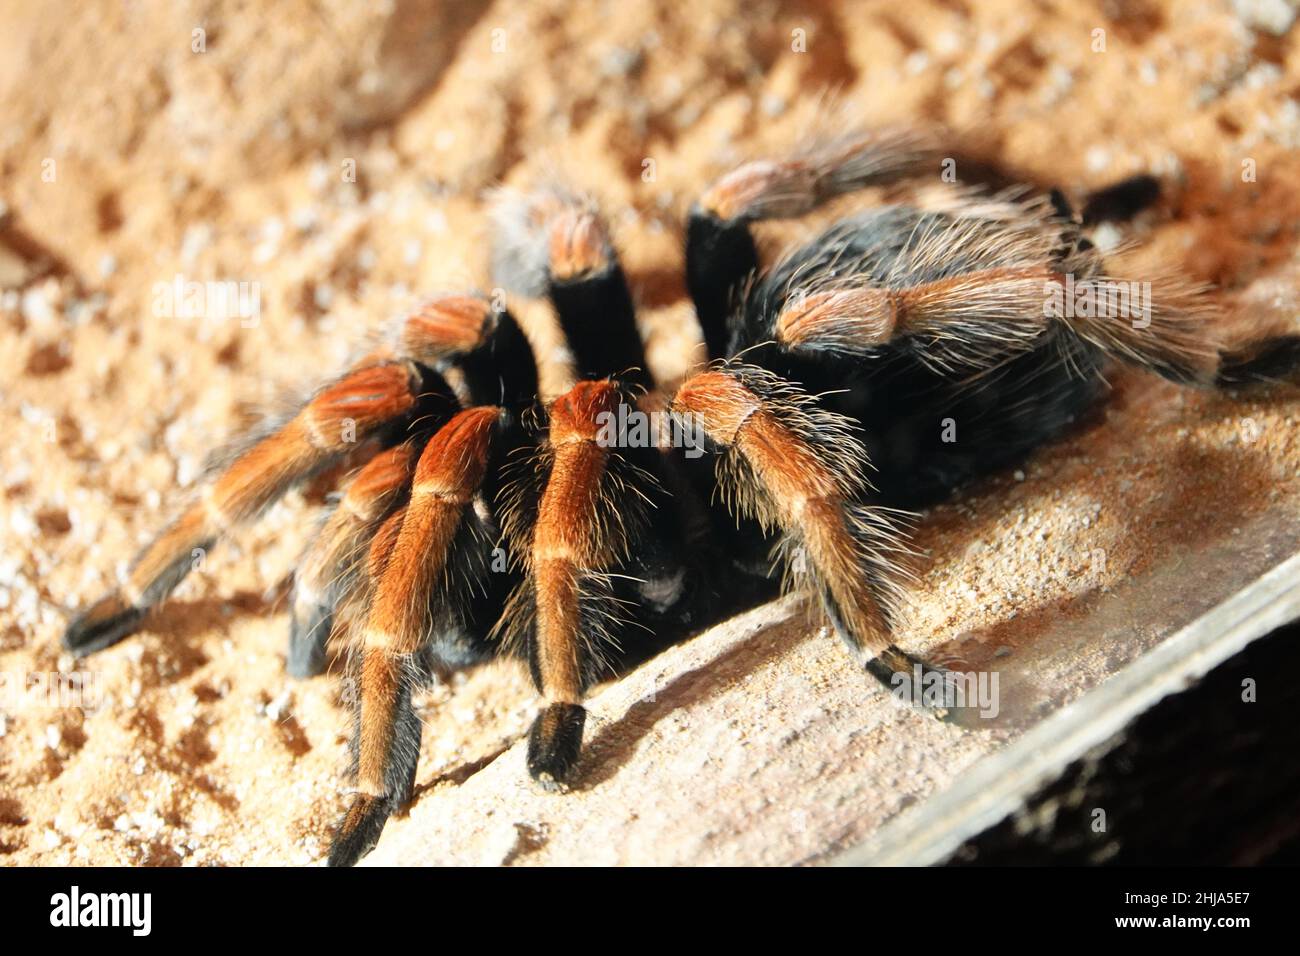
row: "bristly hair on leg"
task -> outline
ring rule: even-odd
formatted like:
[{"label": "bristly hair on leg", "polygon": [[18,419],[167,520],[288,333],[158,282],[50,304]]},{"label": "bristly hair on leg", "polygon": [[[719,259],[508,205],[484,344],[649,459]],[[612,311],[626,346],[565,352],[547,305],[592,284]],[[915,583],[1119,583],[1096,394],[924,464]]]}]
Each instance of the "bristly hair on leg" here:
[{"label": "bristly hair on leg", "polygon": [[551,176],[544,184],[530,191],[502,187],[495,190],[489,199],[489,214],[492,224],[492,273],[494,280],[514,294],[531,298],[543,298],[553,277],[569,277],[605,268],[613,259],[613,241],[594,197],[569,186],[559,176]]},{"label": "bristly hair on leg", "polygon": [[811,580],[835,629],[868,672],[892,688],[897,675],[909,676],[916,661],[892,643],[890,616],[900,597],[901,558],[907,554],[897,513],[867,504],[866,456],[852,420],[819,407],[814,398],[769,371],[733,362],[719,363],[687,380],[678,391],[673,403],[675,414],[699,416],[711,450],[719,454],[716,483],[731,512],[751,516],[765,527],[783,534],[776,553],[791,560],[791,577]]},{"label": "bristly hair on leg", "polygon": [[722,177],[700,196],[699,207],[724,222],[795,218],[808,213],[830,199],[871,186],[886,185],[921,174],[932,160],[937,172],[938,144],[932,132],[914,127],[882,127],[868,130],[851,123],[837,122],[834,111],[821,111],[799,141],[802,145],[784,157],[749,161]]},{"label": "bristly hair on leg", "polygon": [[993,198],[980,203],[981,215],[915,211],[901,207],[883,207],[841,222],[811,244],[786,255],[749,294],[750,308],[770,317],[771,336],[793,351],[869,357],[891,343],[905,343],[916,358],[943,375],[962,378],[986,376],[1044,341],[1056,325],[1107,355],[1186,384],[1212,384],[1218,350],[1207,332],[1216,310],[1201,287],[1160,275],[1138,283],[1105,274],[1097,251],[1072,241],[1073,224],[1055,222],[1044,202],[1015,203]]},{"label": "bristly hair on leg", "polygon": [[[890,619],[905,599],[905,584],[914,578],[908,564],[917,554],[907,543],[909,529],[916,516],[910,512],[870,504],[872,466],[859,439],[855,422],[819,405],[820,396],[808,394],[768,370],[733,360],[712,365],[738,379],[788,431],[803,441],[834,479],[838,496],[845,504],[845,523],[856,545],[858,562],[866,571],[886,617]],[[805,589],[820,594],[826,587],[811,559],[800,529],[783,527],[778,515],[781,507],[755,473],[753,465],[735,446],[723,449],[717,459],[718,487],[729,510],[756,519],[766,532],[782,531],[771,556],[782,569],[783,589]]]},{"label": "bristly hair on leg", "polygon": [[[594,499],[590,550],[587,563],[573,569],[580,614],[585,684],[613,674],[612,653],[619,649],[619,633],[633,618],[627,600],[616,596],[615,576],[608,570],[625,563],[636,541],[642,536],[650,519],[650,492],[657,487],[655,477],[619,452],[622,436],[612,431],[602,467],[591,493]],[[537,445],[521,448],[503,470],[504,482],[498,503],[502,539],[512,566],[525,574],[492,632],[505,653],[531,659],[530,647],[536,628],[536,581],[533,575],[533,541],[542,497],[556,469],[556,449],[549,437],[549,423],[545,411],[533,409],[525,424],[539,439]],[[619,400],[632,406],[637,389],[619,389]]]},{"label": "bristly hair on leg", "polygon": [[613,578],[646,526],[652,477],[624,454],[625,440],[610,427],[627,419],[620,411],[634,401],[626,388],[611,380],[579,382],[549,406],[547,434],[537,454],[514,465],[518,470],[503,490],[502,523],[514,553],[520,556],[525,572],[524,582],[514,596],[497,632],[514,648],[524,641],[534,681],[545,702],[530,734],[529,771],[543,788],[563,788],[577,760],[584,712],[581,701],[620,619]]},{"label": "bristly hair on leg", "polygon": [[326,661],[326,643],[331,633],[336,608],[345,597],[356,591],[375,532],[394,510],[402,506],[409,491],[409,480],[421,446],[404,443],[377,454],[347,481],[346,489],[320,523],[295,572],[291,608],[291,633],[287,668],[292,676],[307,677],[323,672]]},{"label": "bristly hair on leg", "polygon": [[812,243],[787,254],[751,294],[749,306],[771,317],[771,333],[778,342],[793,350],[867,356],[895,340],[907,340],[920,360],[941,373],[969,373],[990,368],[1034,346],[1045,331],[1049,284],[1057,275],[1051,258],[1059,240],[1044,228],[1040,205],[988,201],[990,218],[885,206],[840,222]]},{"label": "bristly hair on leg", "polygon": [[[1072,282],[1076,299],[1091,300],[1091,308],[1072,308],[1070,317],[1052,317],[1079,339],[1087,342],[1107,356],[1155,373],[1178,384],[1214,388],[1220,360],[1220,347],[1214,328],[1221,311],[1208,294],[1208,287],[1167,273],[1151,274],[1139,281],[1101,273],[1089,276],[1086,289],[1077,281]],[[1063,288],[1060,302],[1065,303],[1069,287],[1061,280]]]},{"label": "bristly hair on leg", "polygon": [[63,645],[79,657],[111,645],[139,628],[148,610],[164,600],[223,535],[257,517],[291,488],[341,462],[360,449],[381,447],[406,427],[407,417],[427,394],[447,388],[434,374],[424,375],[408,364],[388,362],[352,369],[316,390],[294,414],[258,429],[233,446],[220,473],[205,479],[189,506],[143,550],[133,563],[126,582],[76,617],[64,632]]}]

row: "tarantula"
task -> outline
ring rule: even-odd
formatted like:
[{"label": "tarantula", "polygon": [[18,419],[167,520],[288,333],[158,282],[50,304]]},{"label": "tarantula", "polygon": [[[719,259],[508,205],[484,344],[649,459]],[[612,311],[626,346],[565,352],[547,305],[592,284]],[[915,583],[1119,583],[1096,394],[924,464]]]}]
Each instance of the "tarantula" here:
[{"label": "tarantula", "polygon": [[[1119,359],[1191,386],[1246,388],[1297,378],[1300,337],[1282,337],[1231,350],[1215,341],[1212,308],[1187,283],[1158,288],[1140,318],[1050,305],[1063,286],[1111,281],[1086,229],[1095,219],[1124,217],[1156,198],[1155,180],[1143,176],[1094,195],[1077,215],[1062,197],[954,187],[939,195],[906,187],[940,166],[934,139],[913,131],[840,132],[784,158],[746,163],[712,184],[691,209],[685,231],[686,279],[710,362],[674,387],[650,375],[626,277],[595,204],[563,189],[542,189],[497,208],[493,280],[513,295],[549,300],[572,354],[574,385],[546,407],[539,398],[538,367],[530,342],[504,302],[476,294],[441,295],[405,317],[290,416],[259,429],[232,449],[193,503],[139,555],[122,585],[71,621],[63,644],[80,657],[130,635],[191,570],[192,554],[249,520],[305,478],[348,463],[355,467],[294,575],[288,668],[301,677],[323,671],[330,634],[350,637],[358,695],[352,752],[357,789],[332,841],[330,864],[351,865],[373,847],[389,815],[412,794],[421,732],[412,690],[503,650],[524,657],[544,701],[527,737],[527,766],[541,786],[560,789],[575,775],[584,725],[583,691],[617,662],[648,654],[770,596],[784,583],[809,588],[862,667],[885,684],[925,664],[892,643],[890,621],[900,594],[901,511],[937,501],[976,476],[1005,467],[1060,433],[1101,394],[1106,363]],[[753,224],[802,217],[835,197],[879,185],[905,198],[844,217],[764,268]],[[682,428],[640,430],[636,416],[658,411]]]}]

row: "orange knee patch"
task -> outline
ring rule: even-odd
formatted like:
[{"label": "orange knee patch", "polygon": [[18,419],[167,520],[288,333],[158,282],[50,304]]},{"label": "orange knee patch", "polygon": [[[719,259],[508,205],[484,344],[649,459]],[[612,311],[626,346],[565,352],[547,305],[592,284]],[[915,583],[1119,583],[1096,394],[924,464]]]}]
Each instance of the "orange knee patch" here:
[{"label": "orange knee patch", "polygon": [[362,521],[375,519],[410,479],[415,452],[410,445],[402,444],[378,453],[357,473],[348,486],[341,504],[341,508]]},{"label": "orange knee patch", "polygon": [[619,389],[611,381],[581,381],[554,401],[550,410],[549,441],[552,446],[557,447],[575,441],[595,441],[608,414],[616,414],[622,399]]},{"label": "orange knee patch", "polygon": [[460,412],[435,434],[421,455],[416,467],[412,489],[412,497],[433,494],[465,502],[476,492],[483,480],[489,454],[491,432],[500,414],[500,409],[488,405]]},{"label": "orange knee patch", "polygon": [[403,354],[427,364],[435,364],[438,360],[471,351],[481,345],[489,330],[491,315],[491,304],[480,297],[468,295],[444,296],[426,304],[405,320],[400,330],[400,342]]},{"label": "orange knee patch", "polygon": [[548,238],[549,272],[553,278],[563,280],[598,272],[611,264],[611,244],[602,222],[594,211],[568,206],[553,216],[549,223]]},{"label": "orange knee patch", "polygon": [[705,431],[718,442],[726,446],[733,444],[740,429],[752,415],[761,408],[761,400],[733,376],[719,371],[707,371],[693,376],[684,383],[673,400],[674,410],[698,415],[702,418]]},{"label": "orange knee patch", "polygon": [[291,424],[298,424],[305,429],[312,445],[323,451],[345,450],[369,434],[377,427],[393,420],[409,411],[415,402],[410,369],[404,363],[390,363],[361,369],[349,374],[314,397]]},{"label": "orange knee patch", "polygon": [[859,288],[822,291],[790,299],[774,324],[777,340],[789,346],[842,344],[855,348],[864,348],[888,342],[894,335],[900,320],[899,298],[892,290],[877,288]]}]

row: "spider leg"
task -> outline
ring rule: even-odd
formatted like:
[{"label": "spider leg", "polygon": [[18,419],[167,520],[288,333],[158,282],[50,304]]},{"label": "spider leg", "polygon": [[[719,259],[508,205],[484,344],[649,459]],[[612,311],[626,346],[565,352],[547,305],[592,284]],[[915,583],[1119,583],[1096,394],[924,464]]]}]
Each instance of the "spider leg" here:
[{"label": "spider leg", "polygon": [[577,760],[586,716],[582,703],[586,687],[604,665],[604,653],[617,639],[623,600],[616,593],[616,574],[634,575],[637,565],[629,560],[629,543],[635,540],[654,553],[661,544],[654,535],[646,535],[645,512],[655,483],[650,474],[634,464],[632,450],[624,451],[609,429],[628,397],[616,381],[581,381],[550,407],[549,431],[536,462],[535,482],[542,487],[535,504],[513,485],[504,521],[508,538],[523,545],[527,574],[500,626],[511,642],[524,642],[533,679],[545,702],[530,731],[527,762],[531,776],[550,790],[564,786]]},{"label": "spider leg", "polygon": [[[458,383],[464,403],[472,406],[497,404],[516,408],[532,401],[537,389],[536,367],[527,338],[507,310],[494,308],[485,297],[471,294],[451,294],[433,298],[397,323],[386,346],[391,352],[452,377]],[[349,561],[362,551],[379,521],[398,503],[422,444],[418,441],[391,450],[358,474],[302,559],[296,577],[287,669],[295,676],[311,676],[322,671],[335,603],[349,592]]]},{"label": "spider leg", "polygon": [[824,133],[813,138],[809,147],[787,158],[749,162],[720,178],[704,192],[689,214],[686,238],[687,286],[695,305],[710,358],[719,359],[729,354],[729,321],[739,288],[758,267],[758,253],[750,227],[755,220],[795,218],[809,212],[833,197],[873,185],[887,184],[912,174],[938,155],[929,137],[922,132],[900,129],[885,129],[869,132],[855,130]]},{"label": "spider leg", "polygon": [[556,785],[565,780],[578,755],[586,713],[581,704],[584,687],[582,654],[580,593],[586,576],[610,562],[606,544],[600,540],[599,490],[609,451],[596,443],[597,414],[614,412],[619,395],[611,384],[583,382],[552,407],[549,440],[554,458],[539,507],[530,556],[536,603],[536,626],[530,649],[530,662],[537,685],[547,703],[530,730],[527,760],[533,778]]},{"label": "spider leg", "polygon": [[[945,227],[914,234],[894,265],[894,276],[907,276],[906,282],[865,272],[844,277],[810,270],[798,295],[787,295],[771,315],[768,329],[778,345],[794,353],[834,353],[867,358],[886,346],[904,343],[925,363],[941,371],[968,374],[994,368],[1043,343],[1058,330],[1102,354],[1185,385],[1228,388],[1261,388],[1282,382],[1300,385],[1300,336],[1280,335],[1230,349],[1216,338],[1217,309],[1202,290],[1174,276],[1157,275],[1143,282],[1106,275],[1099,258],[1085,246],[1060,262],[1048,252],[1053,236],[1021,223],[964,222],[952,218]],[[953,274],[925,279],[934,264],[959,252],[978,266]]]},{"label": "spider leg", "polygon": [[499,405],[510,408],[522,408],[535,400],[537,389],[537,368],[529,342],[511,313],[480,295],[456,293],[433,299],[396,324],[388,348],[400,355],[456,380],[459,395],[466,406]]},{"label": "spider leg", "polygon": [[673,401],[674,413],[695,425],[719,454],[718,477],[724,498],[732,510],[757,519],[765,527],[783,532],[777,549],[795,575],[809,577],[835,629],[867,671],[888,686],[895,686],[895,675],[911,676],[916,665],[937,672],[891,643],[890,611],[898,596],[898,558],[907,551],[894,512],[864,504],[869,488],[863,475],[869,463],[848,419],[820,408],[814,399],[768,371],[733,363],[693,375],[679,389]]},{"label": "spider leg", "polygon": [[411,692],[424,676],[421,656],[433,629],[448,624],[467,588],[482,576],[482,568],[465,566],[485,553],[472,505],[488,470],[493,437],[502,422],[502,409],[490,406],[461,411],[432,437],[416,464],[409,500],[401,516],[372,547],[372,556],[386,552],[360,630],[360,665],[356,746],[358,790],[336,833],[329,857],[330,865],[351,865],[372,848],[388,816],[408,797],[419,752],[420,724],[411,707]]},{"label": "spider leg", "polygon": [[[351,849],[347,864],[355,863],[376,841],[391,811],[410,799],[418,762],[418,746],[421,728],[410,705],[409,693],[412,685],[420,677],[412,659],[402,662],[412,668],[399,687],[398,715],[396,739],[407,741],[408,746],[395,748],[392,753],[393,768],[387,776],[393,781],[395,793],[391,802],[354,799],[339,829],[346,829],[357,848]],[[352,586],[339,610],[353,610],[360,606],[362,622],[374,592],[374,586],[380,579],[396,544],[406,512],[406,504],[402,503],[382,522],[369,542],[360,573],[352,582]],[[356,778],[360,754],[360,702],[355,682],[345,684],[345,691],[352,696],[354,715],[353,733],[350,748],[352,759],[351,775]],[[331,861],[335,849],[331,845]],[[414,746],[408,744],[413,738]]]},{"label": "spider leg", "polygon": [[277,429],[252,441],[203,491],[201,497],[147,547],[136,560],[123,587],[99,600],[70,623],[63,637],[63,645],[79,657],[111,645],[138,629],[149,609],[163,600],[218,540],[231,529],[252,520],[301,480],[342,459],[366,440],[399,430],[421,396],[439,385],[407,363],[383,362],[352,370],[316,393],[297,413]]},{"label": "spider leg", "polygon": [[1240,390],[1265,390],[1280,384],[1300,385],[1300,335],[1282,335],[1260,340],[1250,345],[1224,349],[1220,354],[1214,383],[1218,388]]},{"label": "spider leg", "polygon": [[[695,526],[707,524],[706,508],[682,473],[673,448],[660,448],[657,433],[629,439],[613,422],[644,421],[664,405],[648,367],[625,276],[606,228],[593,202],[563,189],[548,188],[526,196],[506,195],[495,209],[494,275],[518,294],[549,297],[570,351],[578,384],[551,404],[548,436],[537,457],[510,486],[506,512],[507,535],[525,555],[528,575],[499,626],[511,640],[523,645],[544,704],[529,734],[528,763],[531,775],[549,789],[564,785],[579,755],[585,712],[581,702],[587,684],[605,668],[607,656],[624,652],[622,611],[634,612],[639,626],[630,636],[638,643],[682,630],[699,615],[705,588],[688,571],[684,542]],[[641,518],[646,508],[663,506],[664,519],[652,526]]]},{"label": "spider leg", "polygon": [[376,532],[393,510],[401,505],[419,449],[415,444],[405,443],[380,452],[351,478],[342,497],[331,511],[303,555],[294,577],[287,670],[295,677],[311,677],[323,672],[326,664],[326,644],[331,632],[335,609],[340,599],[354,589],[353,575],[359,573],[367,549]]},{"label": "spider leg", "polygon": [[1159,200],[1161,192],[1160,180],[1149,174],[1138,174],[1089,193],[1084,200],[1080,219],[1084,226],[1090,226],[1101,222],[1130,220]]},{"label": "spider leg", "polygon": [[653,387],[626,278],[604,222],[593,200],[557,186],[527,194],[504,193],[492,209],[495,222],[493,268],[496,280],[517,294],[533,297],[548,296],[573,357],[576,380],[595,379],[613,375],[623,381],[644,388]]}]

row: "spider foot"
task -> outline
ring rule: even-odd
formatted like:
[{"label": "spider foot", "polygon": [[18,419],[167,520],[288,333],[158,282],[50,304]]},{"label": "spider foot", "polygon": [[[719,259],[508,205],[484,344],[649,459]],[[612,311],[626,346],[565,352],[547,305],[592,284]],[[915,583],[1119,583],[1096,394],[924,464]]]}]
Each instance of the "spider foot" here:
[{"label": "spider foot", "polygon": [[566,790],[571,773],[578,760],[586,714],[582,705],[567,703],[551,703],[536,718],[530,731],[528,743],[527,762],[530,775],[544,789],[554,792]]},{"label": "spider foot", "polygon": [[377,797],[366,794],[357,794],[335,833],[329,852],[328,863],[329,867],[351,867],[370,852],[375,846],[387,820],[395,808],[395,802],[390,796]]},{"label": "spider foot", "polygon": [[332,626],[332,610],[329,606],[313,605],[306,609],[296,608],[291,618],[289,647],[285,668],[291,676],[301,679],[317,676],[325,671],[327,663],[326,642]]},{"label": "spider foot", "polygon": [[899,700],[910,705],[922,713],[943,721],[951,720],[956,716],[955,691],[961,676],[945,668],[928,663],[892,645],[865,664],[865,669]]},{"label": "spider foot", "polygon": [[101,599],[71,621],[63,636],[62,642],[65,649],[80,658],[113,645],[136,631],[146,615],[146,609],[128,604],[118,595],[110,595]]}]

